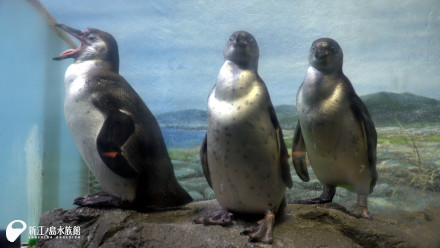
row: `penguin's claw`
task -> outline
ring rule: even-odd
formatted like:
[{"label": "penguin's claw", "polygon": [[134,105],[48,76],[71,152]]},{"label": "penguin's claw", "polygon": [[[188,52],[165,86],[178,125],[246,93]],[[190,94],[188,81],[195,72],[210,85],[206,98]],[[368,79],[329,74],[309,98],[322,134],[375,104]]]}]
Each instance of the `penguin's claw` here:
[{"label": "penguin's claw", "polygon": [[198,219],[193,221],[194,224],[215,225],[228,226],[229,226],[233,224],[232,220],[233,218],[233,214],[227,211],[220,211],[220,212],[204,217],[202,217]]},{"label": "penguin's claw", "polygon": [[369,210],[365,207],[360,206],[356,206],[354,210],[350,211],[350,214],[355,217],[358,218],[364,218],[369,220],[373,220],[372,215]]},{"label": "penguin's claw", "polygon": [[126,206],[127,204],[119,198],[116,197],[111,195],[104,192],[99,192],[97,193],[91,194],[79,197],[74,200],[74,204],[76,205],[86,207],[84,206],[91,207],[116,207],[121,208]]},{"label": "penguin's claw", "polygon": [[259,225],[246,228],[243,232],[240,233],[243,235],[248,235],[249,237],[249,241],[252,242],[261,242],[267,244],[272,244],[273,230],[274,225],[275,221],[275,214],[270,211],[265,215],[264,219],[261,220],[256,223]]}]

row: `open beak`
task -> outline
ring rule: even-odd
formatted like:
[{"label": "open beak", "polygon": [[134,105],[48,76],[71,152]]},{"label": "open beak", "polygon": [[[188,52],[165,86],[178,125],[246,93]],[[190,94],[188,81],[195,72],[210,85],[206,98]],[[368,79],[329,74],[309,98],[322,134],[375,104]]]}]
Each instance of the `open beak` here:
[{"label": "open beak", "polygon": [[55,26],[68,33],[76,38],[81,41],[81,46],[75,49],[69,49],[60,54],[58,57],[54,57],[53,60],[62,60],[68,58],[76,58],[79,54],[83,46],[83,32],[79,30],[69,27],[63,24],[56,24]]}]

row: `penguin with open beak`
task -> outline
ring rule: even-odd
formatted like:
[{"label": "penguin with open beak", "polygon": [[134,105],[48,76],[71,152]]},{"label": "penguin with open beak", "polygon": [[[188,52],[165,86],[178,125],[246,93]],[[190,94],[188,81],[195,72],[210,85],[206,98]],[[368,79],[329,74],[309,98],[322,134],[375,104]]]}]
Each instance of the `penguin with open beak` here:
[{"label": "penguin with open beak", "polygon": [[140,97],[125,79],[119,75],[119,57],[117,43],[113,36],[106,32],[97,29],[89,28],[82,31],[58,23],[56,27],[70,34],[79,40],[81,44],[78,48],[66,50],[53,60],[60,60],[70,58],[74,58],[74,63],[69,66],[65,74],[65,101],[64,106],[66,122],[83,159],[96,178],[104,191],[77,198],[74,203],[80,206],[133,208],[167,208],[186,204],[192,200],[188,193],[180,186],[175,177],[172,165],[157,121]]}]

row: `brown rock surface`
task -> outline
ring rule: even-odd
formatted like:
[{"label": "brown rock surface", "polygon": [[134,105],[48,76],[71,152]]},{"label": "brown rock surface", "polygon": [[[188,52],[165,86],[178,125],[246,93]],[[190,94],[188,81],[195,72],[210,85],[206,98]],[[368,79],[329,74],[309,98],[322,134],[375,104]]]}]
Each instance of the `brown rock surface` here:
[{"label": "brown rock surface", "polygon": [[289,204],[275,226],[273,245],[250,243],[247,237],[239,234],[245,227],[253,223],[239,219],[230,227],[196,225],[192,223],[194,219],[220,209],[216,200],[192,203],[181,209],[146,213],[142,213],[131,210],[111,209],[76,208],[68,210],[56,209],[47,212],[40,218],[40,224],[43,228],[66,226],[80,226],[80,239],[53,236],[49,238],[38,238],[37,247],[210,247],[349,247],[440,247],[440,207],[429,207],[423,211],[375,214],[372,221],[364,219],[357,219],[347,214],[345,208],[333,203],[321,205],[305,205]]}]

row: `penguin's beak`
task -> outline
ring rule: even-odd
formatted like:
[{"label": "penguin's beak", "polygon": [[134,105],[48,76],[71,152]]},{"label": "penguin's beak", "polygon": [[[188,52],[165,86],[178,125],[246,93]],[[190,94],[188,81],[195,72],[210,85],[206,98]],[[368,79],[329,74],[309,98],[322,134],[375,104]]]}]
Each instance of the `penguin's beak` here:
[{"label": "penguin's beak", "polygon": [[318,59],[323,59],[328,56],[329,53],[327,48],[320,48],[320,50],[319,48],[315,54],[315,57]]},{"label": "penguin's beak", "polygon": [[53,60],[60,60],[68,58],[76,58],[81,50],[83,46],[83,32],[79,30],[69,27],[63,24],[56,24],[55,26],[66,32],[70,34],[76,38],[81,41],[81,46],[80,46],[75,49],[69,49],[60,54],[58,57],[54,57]]},{"label": "penguin's beak", "polygon": [[245,39],[240,39],[238,36],[232,43],[234,47],[238,47],[237,46],[241,47],[245,47],[249,44],[248,43]]}]

